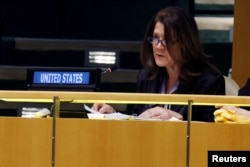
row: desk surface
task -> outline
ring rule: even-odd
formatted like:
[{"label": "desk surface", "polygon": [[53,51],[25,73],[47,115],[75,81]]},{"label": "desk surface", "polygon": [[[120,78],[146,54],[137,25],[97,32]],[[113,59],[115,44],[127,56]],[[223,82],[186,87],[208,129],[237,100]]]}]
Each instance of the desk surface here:
[{"label": "desk surface", "polygon": [[[136,167],[140,166],[149,167],[161,167],[170,166],[181,167],[185,166],[186,160],[186,122],[152,121],[131,120],[133,121],[70,119],[57,118],[56,121],[55,167],[83,166],[100,167]],[[19,166],[32,167],[47,167],[51,166],[52,134],[52,119],[45,119],[35,118],[31,119],[25,118],[18,118],[0,117],[0,166],[9,167]],[[250,125],[244,124],[217,124],[213,123],[191,122],[190,153],[190,166],[194,167],[207,166],[207,151],[212,150],[250,150],[250,145],[249,141],[250,135]]]},{"label": "desk surface", "polygon": [[48,102],[53,103],[54,97],[58,97],[62,102],[77,103],[93,103],[100,102],[104,103],[123,104],[164,104],[168,103],[173,104],[188,105],[191,100],[193,105],[230,105],[245,106],[249,106],[250,102],[250,96],[236,96],[214,95],[205,95],[183,94],[163,94],[141,93],[130,93],[96,92],[83,92],[61,91],[0,91],[1,96],[0,100],[7,102],[41,102],[43,103]]}]

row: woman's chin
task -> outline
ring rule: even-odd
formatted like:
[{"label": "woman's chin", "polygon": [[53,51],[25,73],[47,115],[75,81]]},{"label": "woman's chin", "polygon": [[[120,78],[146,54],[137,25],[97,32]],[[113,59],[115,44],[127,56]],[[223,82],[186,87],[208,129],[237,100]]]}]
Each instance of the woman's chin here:
[{"label": "woman's chin", "polygon": [[156,62],[156,65],[159,67],[166,67],[166,64],[161,62]]}]

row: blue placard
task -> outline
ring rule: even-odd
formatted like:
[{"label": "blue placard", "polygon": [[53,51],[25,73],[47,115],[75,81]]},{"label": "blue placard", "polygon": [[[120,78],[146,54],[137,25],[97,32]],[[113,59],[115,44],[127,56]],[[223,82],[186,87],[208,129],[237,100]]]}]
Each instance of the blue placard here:
[{"label": "blue placard", "polygon": [[86,85],[90,84],[90,72],[68,72],[42,71],[35,71],[33,75],[33,84],[50,84],[69,85]]}]

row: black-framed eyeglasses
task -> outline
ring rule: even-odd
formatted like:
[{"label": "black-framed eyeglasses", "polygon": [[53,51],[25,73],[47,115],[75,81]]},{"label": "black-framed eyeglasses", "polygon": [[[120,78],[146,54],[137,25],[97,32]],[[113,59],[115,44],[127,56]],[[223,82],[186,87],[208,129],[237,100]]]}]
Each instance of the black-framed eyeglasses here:
[{"label": "black-framed eyeglasses", "polygon": [[154,37],[147,37],[148,42],[154,45],[159,45],[157,44],[161,43],[161,45],[166,46],[166,42],[165,39],[161,39]]}]

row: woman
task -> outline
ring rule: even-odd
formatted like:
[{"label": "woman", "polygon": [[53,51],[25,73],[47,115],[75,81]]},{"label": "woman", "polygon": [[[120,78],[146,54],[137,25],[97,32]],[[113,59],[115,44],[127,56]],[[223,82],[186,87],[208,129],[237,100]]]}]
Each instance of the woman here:
[{"label": "woman", "polygon": [[[146,32],[142,48],[141,57],[141,61],[144,67],[140,72],[137,79],[138,92],[145,93],[185,94],[225,95],[225,84],[223,76],[215,66],[210,62],[208,57],[203,52],[199,37],[199,32],[195,20],[191,15],[180,8],[176,7],[167,7],[156,14],[150,23]],[[167,120],[172,118],[176,118],[180,120],[187,120],[187,106],[165,104],[164,106],[157,106],[152,104],[148,105],[136,105],[133,111],[141,117],[146,118],[162,119]],[[201,121],[214,121],[213,112],[216,108],[209,106],[194,106],[192,110],[192,120]],[[106,104],[94,104],[92,108],[103,113],[107,113],[116,111],[112,107]]]},{"label": "woman", "polygon": [[[250,107],[248,106],[216,106],[217,109],[216,110],[214,113],[214,119],[216,123],[246,123],[250,124]],[[248,78],[246,84],[242,87],[239,89],[238,94],[240,96],[250,96],[250,78]]]},{"label": "woman", "polygon": [[215,118],[214,119],[216,123],[245,123],[250,124],[250,114],[249,110],[235,106],[224,106],[220,107],[218,106],[219,110],[218,108],[214,113]]}]

